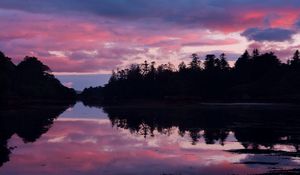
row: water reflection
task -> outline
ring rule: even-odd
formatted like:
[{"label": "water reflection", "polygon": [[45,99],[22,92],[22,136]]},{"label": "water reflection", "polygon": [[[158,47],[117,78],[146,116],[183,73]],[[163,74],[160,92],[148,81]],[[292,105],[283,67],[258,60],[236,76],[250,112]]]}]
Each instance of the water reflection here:
[{"label": "water reflection", "polygon": [[[280,173],[284,170],[294,170],[299,168],[300,164],[299,153],[300,127],[300,108],[293,106],[209,106],[193,108],[174,107],[164,108],[120,108],[106,107],[102,109],[90,108],[84,108],[85,112],[76,113],[85,107],[78,103],[74,108],[68,108],[59,118],[55,119],[65,108],[43,108],[37,107],[16,112],[12,110],[1,112],[0,136],[1,140],[1,162],[6,162],[0,169],[0,174],[76,174],[193,174],[258,174],[272,171]],[[101,112],[97,119],[97,111]]]},{"label": "water reflection", "polygon": [[219,144],[223,145],[230,132],[234,132],[237,140],[242,144],[245,149],[258,150],[263,148],[268,149],[275,149],[274,146],[280,144],[290,145],[294,147],[291,150],[299,151],[300,137],[300,109],[298,110],[296,106],[259,106],[249,107],[245,108],[230,108],[226,107],[212,108],[177,109],[152,109],[104,108],[104,111],[107,112],[113,126],[130,130],[132,133],[136,133],[144,136],[145,137],[154,137],[154,131],[157,131],[161,134],[166,134],[168,135],[173,127],[177,127],[180,136],[189,135],[191,139],[192,144],[196,144],[200,138],[204,138],[206,144]]},{"label": "water reflection", "polygon": [[1,109],[0,112],[0,168],[5,162],[9,161],[9,156],[11,152],[15,147],[10,147],[7,145],[10,138],[14,135],[16,135],[23,140],[24,143],[33,142],[40,138],[41,135],[47,132],[53,123],[54,119],[59,116],[62,112],[66,110],[67,107],[63,106],[56,106],[48,107],[44,105],[38,106],[21,106],[18,110],[11,108]]}]

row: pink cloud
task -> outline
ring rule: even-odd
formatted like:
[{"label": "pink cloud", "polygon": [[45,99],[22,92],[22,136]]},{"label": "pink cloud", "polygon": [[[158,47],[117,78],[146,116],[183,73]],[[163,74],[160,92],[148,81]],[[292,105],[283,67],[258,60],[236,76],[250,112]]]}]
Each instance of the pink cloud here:
[{"label": "pink cloud", "polygon": [[[299,14],[298,9],[291,6],[283,7],[279,6],[273,7],[247,8],[247,6],[239,7],[233,6],[228,9],[222,9],[214,8],[210,10],[205,6],[203,14],[198,12],[191,12],[175,19],[173,21],[168,18],[151,17],[141,16],[134,21],[132,16],[131,18],[114,17],[105,14],[101,15],[90,14],[70,13],[63,14],[57,13],[33,13],[31,10],[3,9],[0,16],[0,24],[3,28],[0,32],[0,49],[13,59],[17,63],[26,55],[36,56],[42,60],[56,72],[88,72],[109,71],[117,67],[135,62],[135,58],[146,59],[146,57],[153,58],[159,58],[166,61],[172,56],[182,54],[182,48],[188,46],[195,46],[199,47],[212,46],[226,46],[223,52],[233,52],[234,48],[230,49],[230,45],[237,45],[241,44],[246,45],[240,39],[229,35],[233,32],[240,33],[251,27],[273,27],[292,28],[294,24],[298,19]],[[152,52],[154,48],[159,48],[159,54]],[[218,34],[225,37],[214,38]],[[53,54],[53,52],[60,53],[64,55]],[[162,13],[161,15],[170,15]],[[173,59],[182,59],[178,57]],[[152,13],[156,14],[156,10]]]}]

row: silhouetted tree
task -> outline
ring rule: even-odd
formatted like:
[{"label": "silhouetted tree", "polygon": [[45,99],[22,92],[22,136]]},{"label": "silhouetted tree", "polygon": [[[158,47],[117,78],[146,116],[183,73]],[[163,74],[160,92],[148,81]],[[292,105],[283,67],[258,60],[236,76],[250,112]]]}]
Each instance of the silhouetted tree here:
[{"label": "silhouetted tree", "polygon": [[201,66],[201,58],[196,54],[192,54],[191,61],[188,66],[183,62],[179,64],[177,71],[171,63],[155,66],[153,61],[150,65],[146,60],[143,64],[132,65],[128,68],[117,70],[112,76],[108,84],[103,87],[102,92],[104,101],[120,101],[120,99],[132,100],[133,99],[189,99],[207,101],[229,101],[252,100],[256,101],[291,100],[300,100],[300,92],[296,89],[300,88],[300,67],[295,66],[299,60],[299,51],[296,52],[290,64],[282,63],[273,52],[260,53],[258,49],[254,49],[251,56],[247,50],[239,57],[232,69],[228,62],[224,53],[217,57],[212,54],[206,55],[203,68]]},{"label": "silhouetted tree", "polygon": [[215,70],[215,68],[217,65],[218,64],[216,60],[216,56],[212,54],[210,55],[206,55],[205,62],[204,61],[204,66],[206,71],[211,71]]},{"label": "silhouetted tree", "polygon": [[201,62],[199,56],[196,54],[192,54],[191,59],[192,57],[192,61],[190,63],[190,69],[193,70],[200,70],[201,68]]},{"label": "silhouetted tree", "polygon": [[179,72],[183,72],[187,70],[187,67],[185,63],[183,62],[181,62],[178,66]]},{"label": "silhouetted tree", "polygon": [[238,59],[235,63],[235,69],[239,71],[249,71],[249,67],[250,57],[251,59],[250,55],[247,50],[238,58]]},{"label": "silhouetted tree", "polygon": [[0,53],[0,97],[5,98],[12,95],[13,93],[13,78],[16,67],[11,61],[11,59],[7,57],[1,52]]},{"label": "silhouetted tree", "polygon": [[291,66],[296,69],[300,67],[300,54],[299,50],[295,50],[297,51],[295,52],[291,61]]},{"label": "silhouetted tree", "polygon": [[62,85],[51,73],[50,68],[34,57],[30,57],[26,56],[23,61],[22,61],[16,66],[12,63],[10,58],[6,57],[1,51],[0,54],[0,83],[1,81],[0,89],[0,93],[1,97],[0,100],[5,101],[12,100],[17,98],[28,99],[41,99],[39,100],[55,99],[68,100],[75,99],[76,95],[75,91]]},{"label": "silhouetted tree", "polygon": [[228,71],[230,67],[227,61],[226,55],[223,53],[220,55],[220,66],[221,70]]},{"label": "silhouetted tree", "polygon": [[259,50],[258,49],[254,49],[252,53],[252,58],[255,58],[259,56],[260,54]]},{"label": "silhouetted tree", "polygon": [[142,64],[141,63],[142,71],[143,76],[144,75],[149,74],[147,73],[151,70],[150,69],[149,65],[147,61],[143,61],[145,62]]},{"label": "silhouetted tree", "polygon": [[110,85],[111,83],[115,83],[118,79],[117,75],[115,71],[112,71],[112,74],[109,80]]}]

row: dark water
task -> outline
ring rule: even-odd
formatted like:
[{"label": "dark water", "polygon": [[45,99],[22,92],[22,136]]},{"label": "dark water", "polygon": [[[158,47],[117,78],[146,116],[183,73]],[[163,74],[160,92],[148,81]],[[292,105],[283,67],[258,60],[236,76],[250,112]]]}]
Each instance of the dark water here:
[{"label": "dark water", "polygon": [[296,106],[284,105],[250,104],[221,105],[217,104],[186,108],[182,107],[138,108],[118,108],[108,107],[104,108],[86,107],[78,102],[74,107],[60,106],[26,106],[16,109],[0,110],[0,174],[9,175],[52,175],[103,174],[108,175],[122,174],[169,175],[202,174],[209,175],[232,174],[257,174],[270,173],[277,174],[296,173],[300,166],[299,150],[300,140],[300,108]]}]

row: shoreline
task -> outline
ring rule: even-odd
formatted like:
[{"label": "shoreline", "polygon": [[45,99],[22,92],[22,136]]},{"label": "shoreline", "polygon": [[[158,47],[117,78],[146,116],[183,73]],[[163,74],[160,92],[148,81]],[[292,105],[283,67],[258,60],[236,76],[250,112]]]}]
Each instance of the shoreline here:
[{"label": "shoreline", "polygon": [[17,108],[15,107],[21,108],[35,106],[45,107],[60,106],[71,106],[75,105],[77,101],[76,100],[68,99],[63,100],[59,99],[24,99],[13,98],[13,99],[0,100],[0,109],[2,109]]},{"label": "shoreline", "polygon": [[274,108],[275,106],[282,107],[298,107],[299,109],[300,103],[296,102],[274,102],[268,101],[270,102],[256,101],[233,101],[229,102],[229,101],[224,102],[216,101],[186,101],[182,100],[182,101],[178,100],[174,101],[166,100],[125,100],[121,101],[121,100],[116,103],[104,103],[97,101],[88,102],[86,101],[78,101],[81,102],[87,106],[93,107],[97,107],[120,108],[240,108],[254,107],[261,108]]},{"label": "shoreline", "polygon": [[33,105],[42,106],[70,106],[74,105],[79,102],[83,103],[83,105],[91,107],[97,107],[120,108],[239,108],[237,107],[244,108],[248,107],[269,108],[274,108],[275,106],[282,107],[286,106],[287,107],[300,107],[299,101],[283,100],[281,101],[261,100],[213,100],[209,101],[176,99],[176,100],[165,99],[157,100],[150,100],[146,99],[142,100],[119,100],[116,102],[103,103],[103,101],[96,100],[94,101],[90,101],[77,99],[77,100],[68,99],[64,100],[58,99],[9,99],[0,101],[0,108],[15,107],[19,107],[21,108],[27,106],[35,106]]}]

